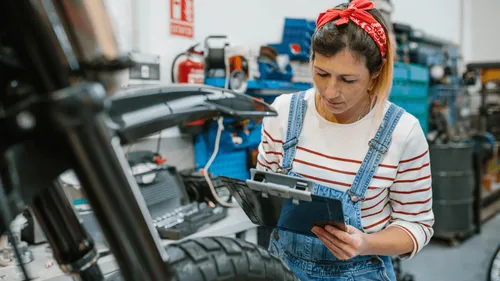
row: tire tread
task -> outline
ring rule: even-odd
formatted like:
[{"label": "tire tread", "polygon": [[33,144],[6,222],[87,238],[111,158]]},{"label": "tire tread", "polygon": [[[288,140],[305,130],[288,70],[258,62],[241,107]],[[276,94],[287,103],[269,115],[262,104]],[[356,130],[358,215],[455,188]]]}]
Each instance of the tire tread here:
[{"label": "tire tread", "polygon": [[171,258],[170,262],[175,274],[174,281],[298,281],[295,275],[282,263],[280,259],[272,255],[261,247],[242,240],[232,238],[220,237],[203,237],[205,238],[191,239],[167,246],[166,249],[168,254]]}]

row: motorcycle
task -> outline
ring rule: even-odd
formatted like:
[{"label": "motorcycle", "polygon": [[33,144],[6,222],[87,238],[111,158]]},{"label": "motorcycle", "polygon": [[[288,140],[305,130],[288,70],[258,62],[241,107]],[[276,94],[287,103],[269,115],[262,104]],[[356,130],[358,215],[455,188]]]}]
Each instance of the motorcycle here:
[{"label": "motorcycle", "polygon": [[[16,216],[29,208],[37,219],[50,245],[54,258],[61,269],[75,280],[90,281],[110,280],[143,281],[173,280],[192,281],[231,280],[298,280],[282,262],[260,247],[237,239],[217,237],[186,240],[166,247],[162,246],[159,236],[126,160],[122,146],[166,128],[191,121],[229,116],[237,118],[260,118],[277,114],[270,106],[245,95],[222,89],[200,85],[194,86],[157,86],[119,90],[118,73],[131,66],[133,62],[120,54],[105,5],[102,1],[34,0],[30,1],[0,1],[0,130],[2,134],[0,141],[0,235],[8,234],[17,257],[21,260],[9,227]],[[121,271],[105,279],[97,262],[99,255],[92,239],[80,222],[57,179],[66,170],[74,170],[86,196]],[[149,108],[158,105],[166,105],[165,113],[152,116],[131,124],[122,117],[126,114]],[[30,279],[26,268],[19,262],[26,281]]]},{"label": "motorcycle", "polygon": [[499,245],[494,253],[494,254],[491,259],[489,267],[487,280],[490,281],[500,281],[500,245]]}]

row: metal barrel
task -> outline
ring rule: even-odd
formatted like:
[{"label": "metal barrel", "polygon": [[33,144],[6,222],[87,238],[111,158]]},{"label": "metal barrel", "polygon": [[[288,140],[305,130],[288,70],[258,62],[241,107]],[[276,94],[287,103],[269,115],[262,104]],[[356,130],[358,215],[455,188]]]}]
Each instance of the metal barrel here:
[{"label": "metal barrel", "polygon": [[435,217],[434,231],[436,236],[445,236],[469,232],[474,228],[473,206],[474,198],[473,145],[464,143],[454,143],[442,145],[433,145],[430,149],[431,166],[433,181],[432,185],[433,191],[433,209]]}]

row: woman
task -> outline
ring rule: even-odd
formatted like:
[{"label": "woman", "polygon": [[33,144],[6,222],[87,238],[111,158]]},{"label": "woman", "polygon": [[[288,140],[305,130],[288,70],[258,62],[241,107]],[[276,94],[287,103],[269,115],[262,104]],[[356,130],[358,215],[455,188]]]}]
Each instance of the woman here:
[{"label": "woman", "polygon": [[410,259],[428,243],[433,234],[433,222],[431,180],[428,147],[426,138],[416,118],[387,101],[393,77],[393,51],[386,27],[380,14],[369,0],[354,0],[348,6],[344,4],[321,14],[317,21],[317,29],[312,39],[311,63],[313,72],[314,88],[304,92],[279,96],[272,105],[278,112],[278,117],[266,118],[263,123],[263,139],[259,149],[258,168],[313,180],[315,184],[314,194],[342,199],[347,231],[343,231],[331,226],[311,228],[314,235],[300,235],[278,229],[271,234],[270,251],[277,255],[303,280],[396,280],[390,256],[398,256],[404,259]]}]

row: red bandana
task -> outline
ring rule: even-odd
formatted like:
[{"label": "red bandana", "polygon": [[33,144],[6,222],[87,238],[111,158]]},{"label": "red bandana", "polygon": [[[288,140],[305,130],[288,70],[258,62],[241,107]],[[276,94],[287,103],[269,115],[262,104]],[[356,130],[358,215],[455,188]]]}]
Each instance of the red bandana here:
[{"label": "red bandana", "polygon": [[381,24],[370,14],[367,11],[374,8],[373,2],[366,0],[353,0],[345,10],[340,10],[330,9],[320,14],[317,20],[316,26],[317,24],[316,30],[327,23],[337,19],[334,25],[340,25],[347,24],[350,20],[352,21],[366,31],[375,42],[379,49],[383,58],[385,59],[387,51],[387,40],[385,32]]}]

